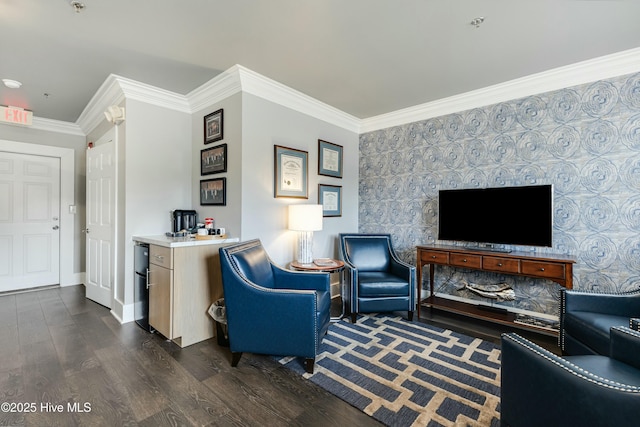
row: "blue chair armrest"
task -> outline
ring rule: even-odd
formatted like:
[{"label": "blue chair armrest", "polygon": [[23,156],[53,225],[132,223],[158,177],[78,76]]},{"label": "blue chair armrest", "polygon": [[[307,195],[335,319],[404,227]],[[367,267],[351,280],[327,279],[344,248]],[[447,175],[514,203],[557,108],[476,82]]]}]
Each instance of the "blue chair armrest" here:
[{"label": "blue chair armrest", "polygon": [[308,272],[287,270],[274,265],[272,266],[274,275],[275,287],[278,289],[293,289],[306,290],[329,291],[330,285],[330,277],[329,273],[321,272]]},{"label": "blue chair armrest", "polygon": [[[592,425],[611,426],[628,425],[636,420],[640,386],[624,384],[605,378],[603,372],[592,373],[566,359],[560,357],[515,334],[502,335],[501,374],[501,425],[528,426],[559,425]],[[576,356],[576,362],[582,358],[591,366],[602,366],[604,373],[611,365],[607,356]]]},{"label": "blue chair armrest", "polygon": [[640,360],[637,355],[640,355],[640,333],[627,327],[611,327],[610,334],[611,339],[610,344],[610,356],[615,359],[634,367],[640,370]]},{"label": "blue chair armrest", "polygon": [[561,289],[561,300],[563,305],[562,310],[569,312],[582,311],[622,316],[635,317],[640,315],[640,293],[614,294],[608,294],[573,290]]}]

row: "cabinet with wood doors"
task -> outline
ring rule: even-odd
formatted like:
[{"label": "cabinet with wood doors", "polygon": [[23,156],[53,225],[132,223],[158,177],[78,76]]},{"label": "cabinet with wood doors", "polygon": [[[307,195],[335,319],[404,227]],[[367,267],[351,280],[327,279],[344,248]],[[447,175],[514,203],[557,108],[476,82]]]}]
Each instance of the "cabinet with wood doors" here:
[{"label": "cabinet with wood doors", "polygon": [[501,253],[454,246],[436,245],[429,246],[417,246],[417,289],[419,297],[422,286],[422,267],[429,264],[429,296],[418,303],[417,310],[419,318],[421,305],[488,321],[526,329],[531,329],[539,332],[554,335],[558,334],[532,325],[525,325],[515,322],[516,314],[505,309],[494,309],[485,306],[462,302],[437,296],[434,287],[435,266],[439,265],[485,271],[551,280],[568,289],[572,289],[573,283],[573,265],[576,261],[572,256],[551,254],[540,254],[517,252]]},{"label": "cabinet with wood doors", "polygon": [[161,239],[153,238],[136,237],[135,240],[144,243],[149,243],[149,324],[159,333],[183,347],[214,337],[215,333],[215,323],[207,311],[212,303],[223,297],[223,291],[218,250],[221,245],[227,245],[238,240],[231,239],[218,243],[199,243],[185,244],[165,242]]}]

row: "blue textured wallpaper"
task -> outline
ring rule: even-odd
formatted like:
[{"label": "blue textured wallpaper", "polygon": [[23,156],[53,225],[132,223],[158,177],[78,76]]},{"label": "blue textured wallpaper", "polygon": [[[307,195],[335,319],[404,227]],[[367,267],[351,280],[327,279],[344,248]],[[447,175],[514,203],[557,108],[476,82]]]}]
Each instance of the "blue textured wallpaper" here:
[{"label": "blue textured wallpaper", "polygon": [[[640,73],[569,88],[363,134],[360,138],[359,232],[390,232],[397,250],[403,259],[415,265],[415,245],[434,243],[455,244],[437,240],[437,195],[439,189],[472,188],[549,184],[554,186],[553,248],[505,247],[517,250],[570,254],[578,258],[574,270],[574,288],[610,292],[640,289]],[[498,303],[523,310],[557,315],[557,292],[560,286],[548,281],[443,267],[436,267],[436,287],[439,292],[460,298],[483,299],[465,290],[459,290],[461,280],[484,284],[506,282],[515,288],[517,301]]]}]

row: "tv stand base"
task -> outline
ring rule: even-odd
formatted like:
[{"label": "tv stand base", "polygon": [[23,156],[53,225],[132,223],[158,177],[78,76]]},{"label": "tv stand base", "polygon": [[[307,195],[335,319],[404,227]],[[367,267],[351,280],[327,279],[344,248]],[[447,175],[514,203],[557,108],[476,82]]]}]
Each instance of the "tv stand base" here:
[{"label": "tv stand base", "polygon": [[510,312],[507,309],[498,307],[482,305],[477,305],[478,309],[481,310],[496,313],[506,314]]},{"label": "tv stand base", "polygon": [[429,284],[430,296],[417,305],[417,314],[419,318],[421,305],[444,310],[510,326],[535,330],[542,333],[557,335],[557,332],[551,332],[533,325],[525,325],[521,323],[515,323],[517,314],[490,306],[478,305],[455,301],[435,296],[434,287],[434,274],[436,265],[455,267],[551,280],[568,289],[572,289],[573,270],[574,258],[564,255],[525,253],[521,252],[499,253],[492,253],[482,249],[473,249],[454,246],[433,245],[431,246],[417,246],[417,295],[421,295],[422,283],[422,270],[425,265],[429,264]]}]

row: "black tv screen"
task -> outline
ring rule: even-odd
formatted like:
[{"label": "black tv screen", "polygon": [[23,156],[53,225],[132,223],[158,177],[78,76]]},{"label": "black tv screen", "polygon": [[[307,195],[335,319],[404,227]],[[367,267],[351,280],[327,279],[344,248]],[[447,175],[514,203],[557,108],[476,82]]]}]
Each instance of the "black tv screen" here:
[{"label": "black tv screen", "polygon": [[480,243],[552,247],[553,209],[553,192],[551,184],[531,186],[445,190],[439,190],[438,240],[458,241]]}]

